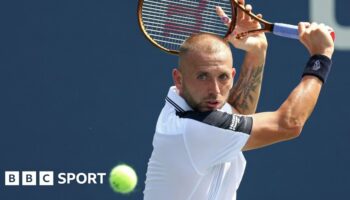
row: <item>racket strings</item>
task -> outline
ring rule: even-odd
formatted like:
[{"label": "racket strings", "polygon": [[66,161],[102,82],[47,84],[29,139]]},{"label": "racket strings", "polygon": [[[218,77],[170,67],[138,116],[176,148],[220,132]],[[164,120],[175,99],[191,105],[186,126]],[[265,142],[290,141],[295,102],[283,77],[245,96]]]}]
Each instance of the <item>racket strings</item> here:
[{"label": "racket strings", "polygon": [[[150,7],[144,7],[143,14],[143,16],[149,16],[154,17],[154,15],[159,13],[159,11],[163,11],[157,8],[167,8],[165,7],[160,7],[156,8]],[[218,17],[217,15],[213,15],[213,13],[202,13],[201,17],[209,22],[214,23],[218,22],[214,19]],[[181,18],[185,20],[193,20],[193,17],[188,17],[186,16],[191,15],[195,15],[197,13],[195,12],[184,12],[188,15],[183,15]],[[170,19],[169,17],[163,16],[165,17],[159,16],[162,17],[164,19]],[[180,10],[177,11],[181,12]]]},{"label": "racket strings", "polygon": [[[189,25],[191,25],[187,22],[193,20],[193,17],[186,17],[186,15],[183,16],[181,15],[175,18],[172,18],[172,16],[166,16],[168,15],[162,16],[157,16],[158,19],[155,19],[155,16],[160,10],[144,7],[143,13],[144,12],[143,16],[144,21],[150,21],[154,20],[155,21],[162,22],[162,20],[169,21],[167,22],[173,21],[171,22],[176,22],[180,25],[185,25],[183,26]],[[211,27],[214,29],[216,29],[219,21],[214,19],[219,17],[214,13],[212,11],[211,15],[203,15],[206,16],[210,16],[207,18],[202,15],[202,19],[204,19],[206,24],[207,25],[203,28]],[[188,12],[186,13],[194,16],[197,14],[194,12],[190,13]],[[150,12],[149,10],[153,10],[155,12]]]},{"label": "racket strings", "polygon": [[[161,17],[158,19],[154,19],[153,20],[152,15],[149,15],[145,14],[143,18],[146,20],[149,20],[149,23],[152,24],[152,23],[156,25],[157,27],[157,25],[165,20],[171,20],[177,24],[182,26],[185,27],[189,26],[189,30],[190,29],[190,25],[188,23],[184,23],[184,20],[186,20],[186,19],[182,20],[173,19],[165,17]],[[211,28],[215,29],[217,28],[217,24],[215,22],[211,21],[206,21],[206,23],[208,23],[205,28]],[[221,34],[225,34],[226,33],[226,29],[225,31],[218,30],[216,31],[223,33]],[[192,20],[190,19],[188,19],[188,20]]]},{"label": "racket strings", "polygon": [[156,43],[169,50],[176,51],[180,48],[180,46],[186,38],[195,33],[203,32],[210,33],[221,36],[225,36],[228,30],[228,29],[221,21],[217,15],[215,9],[216,6],[221,6],[227,15],[231,15],[231,6],[230,1],[226,0],[170,0],[144,0],[142,8],[142,19],[143,25],[147,33]]},{"label": "racket strings", "polygon": [[[207,16],[212,17],[217,15],[213,15],[213,12],[198,9],[198,4],[196,8],[194,4],[192,4],[193,2],[183,3],[179,2],[175,3],[172,1],[165,0],[162,2],[166,2],[167,3],[162,3],[160,2],[156,4],[149,4],[155,7],[157,7],[161,9],[168,9],[169,3],[172,3],[170,4],[175,10],[176,8],[180,11],[185,13],[196,14],[200,11],[201,11],[201,16]],[[231,8],[229,7],[220,7],[226,12],[230,12]],[[219,4],[214,4],[211,2],[210,1],[209,6],[212,5],[214,9],[216,5],[217,7],[218,5]],[[184,8],[186,9],[184,10],[180,10]],[[186,7],[181,7],[184,6]],[[143,7],[146,8],[148,7]],[[149,6],[148,8],[150,8]]]}]

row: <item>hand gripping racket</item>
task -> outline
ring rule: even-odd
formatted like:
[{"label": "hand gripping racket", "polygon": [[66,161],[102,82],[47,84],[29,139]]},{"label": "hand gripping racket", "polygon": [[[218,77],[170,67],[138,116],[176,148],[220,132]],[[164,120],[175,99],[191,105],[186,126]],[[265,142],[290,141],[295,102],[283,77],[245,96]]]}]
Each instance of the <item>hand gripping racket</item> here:
[{"label": "hand gripping racket", "polygon": [[[239,4],[236,0],[139,0],[138,9],[138,20],[141,29],[149,41],[157,47],[169,53],[178,54],[178,51],[181,45],[187,38],[193,34],[202,32],[215,34],[224,38],[234,31],[237,21],[237,16],[238,12],[244,12],[252,18],[256,20],[261,24],[261,28],[239,33],[235,36],[238,38],[244,37],[250,34],[255,34],[261,32],[271,32],[277,35],[290,38],[299,39],[298,27],[294,25],[279,23],[272,23],[265,20],[246,10],[243,5]],[[222,22],[220,18],[216,13],[216,8],[217,6],[221,7],[226,14],[231,18],[231,23],[227,26]],[[330,32],[331,35],[334,41],[335,36],[334,32]]]}]

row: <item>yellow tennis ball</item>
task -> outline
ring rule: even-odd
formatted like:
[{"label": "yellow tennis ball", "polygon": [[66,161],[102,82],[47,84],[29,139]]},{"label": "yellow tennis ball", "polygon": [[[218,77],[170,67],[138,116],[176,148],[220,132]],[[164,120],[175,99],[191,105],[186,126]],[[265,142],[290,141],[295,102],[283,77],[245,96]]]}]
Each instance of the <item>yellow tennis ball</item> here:
[{"label": "yellow tennis ball", "polygon": [[120,193],[125,194],[129,193],[133,191],[137,184],[137,176],[134,170],[129,166],[125,164],[120,164],[113,168],[110,173],[109,180],[110,185],[114,191]]}]

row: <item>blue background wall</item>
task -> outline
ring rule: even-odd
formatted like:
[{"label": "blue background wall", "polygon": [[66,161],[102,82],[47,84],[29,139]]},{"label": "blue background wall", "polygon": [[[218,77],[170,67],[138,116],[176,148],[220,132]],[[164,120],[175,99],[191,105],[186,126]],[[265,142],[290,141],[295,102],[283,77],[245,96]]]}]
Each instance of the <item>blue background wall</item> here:
[{"label": "blue background wall", "polygon": [[[0,1],[0,199],[66,199],[99,199],[138,200],[142,199],[147,162],[152,150],[151,145],[155,124],[169,86],[172,84],[171,71],[176,65],[176,57],[164,53],[153,47],[144,37],[138,28],[136,14],[137,0],[114,1],[108,0],[64,0],[58,1],[36,0]],[[248,163],[247,169],[238,195],[239,199],[266,199],[273,200],[316,199],[320,200],[337,199],[349,199],[348,191],[350,184],[350,140],[348,124],[350,111],[348,103],[350,88],[349,50],[335,51],[333,70],[323,90],[316,109],[305,127],[301,137],[295,140],[274,145],[266,148],[245,153]],[[56,185],[52,187],[4,187],[4,170],[33,171],[49,170],[59,172],[108,172],[115,164],[126,162],[136,168],[139,178],[139,183],[135,192],[125,197],[115,193],[109,188],[107,178],[103,185]],[[308,55],[304,47],[297,41],[268,35],[269,46],[259,111],[268,111],[276,109],[283,101],[298,82]],[[309,1],[274,1],[270,0],[258,1],[251,0],[256,12],[263,12],[265,19],[277,19],[282,22],[296,23],[309,20]],[[349,1],[343,0],[336,0],[336,16],[339,24],[350,28]],[[235,65],[240,66],[242,52],[235,50]]]}]

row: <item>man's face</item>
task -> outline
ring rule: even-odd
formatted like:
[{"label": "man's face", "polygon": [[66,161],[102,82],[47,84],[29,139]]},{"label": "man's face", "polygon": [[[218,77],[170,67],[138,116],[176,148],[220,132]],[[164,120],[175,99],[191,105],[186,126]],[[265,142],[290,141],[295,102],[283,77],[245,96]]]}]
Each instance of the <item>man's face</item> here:
[{"label": "man's face", "polygon": [[232,67],[232,54],[225,51],[222,52],[212,53],[211,54],[198,52],[190,52],[183,56],[181,63],[180,71],[175,69],[174,74],[175,83],[178,89],[180,94],[193,109],[200,111],[207,111],[219,109],[224,105],[229,95],[229,93],[233,83],[233,76],[235,75],[235,71]]}]

